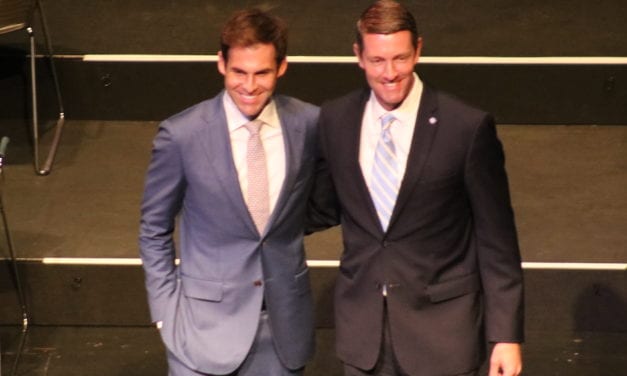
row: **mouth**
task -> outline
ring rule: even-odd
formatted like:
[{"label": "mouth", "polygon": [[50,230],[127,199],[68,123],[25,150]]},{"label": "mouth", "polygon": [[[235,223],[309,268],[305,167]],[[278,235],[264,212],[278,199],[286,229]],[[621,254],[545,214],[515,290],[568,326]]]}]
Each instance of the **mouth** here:
[{"label": "mouth", "polygon": [[241,99],[245,102],[252,102],[250,103],[257,101],[257,100],[259,97],[259,95],[251,94],[246,94],[240,93],[239,95]]},{"label": "mouth", "polygon": [[389,90],[397,90],[400,86],[400,82],[398,81],[394,81],[392,82],[383,82],[382,85],[384,89]]}]

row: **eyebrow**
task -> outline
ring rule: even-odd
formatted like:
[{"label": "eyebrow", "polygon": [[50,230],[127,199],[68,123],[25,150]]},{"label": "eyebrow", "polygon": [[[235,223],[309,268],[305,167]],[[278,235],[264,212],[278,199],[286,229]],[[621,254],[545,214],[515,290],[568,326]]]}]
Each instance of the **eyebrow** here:
[{"label": "eyebrow", "polygon": [[[265,68],[260,70],[252,72],[253,74],[268,73],[272,72],[274,70],[271,68]],[[236,67],[231,67],[230,70],[240,73],[249,73],[244,69]]]}]

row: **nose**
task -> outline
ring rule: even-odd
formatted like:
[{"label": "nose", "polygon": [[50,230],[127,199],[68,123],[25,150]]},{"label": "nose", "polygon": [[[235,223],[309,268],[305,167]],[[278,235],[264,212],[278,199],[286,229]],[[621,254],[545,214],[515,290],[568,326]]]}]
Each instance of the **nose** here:
[{"label": "nose", "polygon": [[389,61],[385,63],[383,73],[383,78],[387,81],[391,81],[395,79],[397,75],[397,71],[393,61]]},{"label": "nose", "polygon": [[252,75],[247,75],[243,86],[244,86],[244,88],[248,93],[252,93],[256,88],[256,82],[255,75],[250,74]]}]

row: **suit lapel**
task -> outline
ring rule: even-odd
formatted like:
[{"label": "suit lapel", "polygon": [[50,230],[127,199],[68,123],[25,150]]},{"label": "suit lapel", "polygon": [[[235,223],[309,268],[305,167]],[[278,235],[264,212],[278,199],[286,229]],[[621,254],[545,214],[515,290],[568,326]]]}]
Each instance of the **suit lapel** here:
[{"label": "suit lapel", "polygon": [[430,152],[433,141],[438,129],[437,103],[436,92],[425,84],[422,96],[409,154],[405,173],[389,225],[391,227],[400,215],[415,186],[418,182],[423,170],[424,165]]},{"label": "suit lapel", "polygon": [[299,167],[302,163],[305,139],[305,127],[304,120],[299,117],[291,111],[283,97],[275,97],[275,101],[282,131],[285,154],[285,176],[280,193],[274,208],[271,214],[266,228],[266,232],[271,228],[280,215],[289,198],[289,195],[298,175]]},{"label": "suit lapel", "polygon": [[355,108],[355,111],[348,111],[343,115],[344,117],[338,124],[342,126],[338,131],[338,135],[341,132],[343,139],[337,144],[343,147],[336,152],[340,153],[340,160],[348,161],[348,167],[342,171],[342,176],[348,186],[354,186],[357,201],[363,203],[368,213],[363,217],[368,219],[370,227],[381,232],[381,225],[364,176],[361,167],[359,160],[362,123],[365,107],[370,95],[370,89],[362,91],[357,98],[357,102],[348,108]]},{"label": "suit lapel", "polygon": [[217,183],[221,185],[222,190],[232,203],[235,210],[242,218],[242,222],[246,223],[250,230],[256,232],[256,227],[249,213],[248,209],[241,191],[238,175],[234,162],[227,122],[222,103],[222,99],[224,91],[209,102],[207,110],[204,114],[204,120],[207,124],[204,137],[202,139],[206,155],[215,175]]}]

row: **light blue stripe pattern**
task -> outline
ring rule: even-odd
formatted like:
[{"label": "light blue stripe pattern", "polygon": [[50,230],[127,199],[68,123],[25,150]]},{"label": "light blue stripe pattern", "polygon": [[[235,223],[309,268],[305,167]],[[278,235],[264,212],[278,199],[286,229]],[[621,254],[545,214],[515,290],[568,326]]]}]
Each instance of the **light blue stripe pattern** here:
[{"label": "light blue stripe pattern", "polygon": [[381,135],[376,147],[373,168],[371,186],[371,195],[381,223],[383,230],[387,230],[398,193],[400,183],[399,168],[394,145],[390,129],[392,124],[396,119],[392,114],[388,113],[381,117],[381,124],[382,128]]}]

